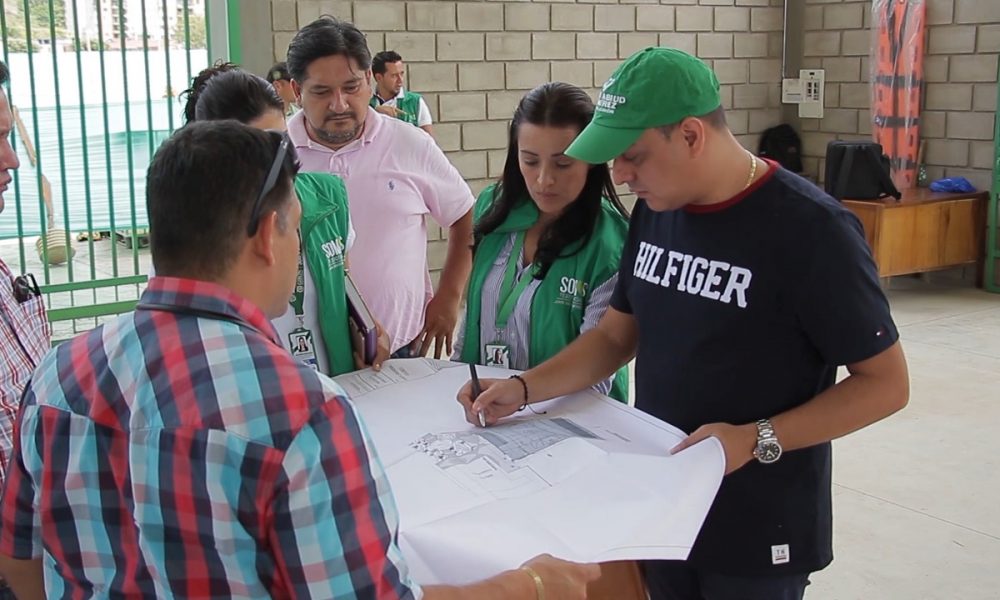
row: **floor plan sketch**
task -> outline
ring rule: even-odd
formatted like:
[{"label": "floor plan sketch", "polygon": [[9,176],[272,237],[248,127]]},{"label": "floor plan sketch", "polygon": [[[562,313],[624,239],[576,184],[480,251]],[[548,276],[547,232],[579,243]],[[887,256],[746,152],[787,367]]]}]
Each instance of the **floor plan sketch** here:
[{"label": "floor plan sketch", "polygon": [[[412,557],[411,572],[415,580],[426,585],[467,583],[517,566],[541,552],[580,562],[686,559],[721,483],[726,462],[721,445],[714,437],[674,455],[669,451],[687,435],[668,423],[590,390],[539,403],[485,428],[470,422],[458,396],[470,376],[467,364],[428,359],[392,359],[378,373],[367,369],[337,377],[366,429],[389,480],[399,515],[399,546],[404,555]],[[507,379],[514,372],[494,367],[478,367],[478,376],[485,382]]]},{"label": "floor plan sketch", "polygon": [[436,465],[458,484],[476,493],[485,493],[498,498],[518,496],[554,484],[546,479],[547,473],[524,459],[534,457],[544,463],[544,457],[535,456],[564,441],[576,438],[587,439],[600,439],[596,435],[566,418],[515,421],[484,429],[428,434],[414,441],[411,447],[433,458]]}]

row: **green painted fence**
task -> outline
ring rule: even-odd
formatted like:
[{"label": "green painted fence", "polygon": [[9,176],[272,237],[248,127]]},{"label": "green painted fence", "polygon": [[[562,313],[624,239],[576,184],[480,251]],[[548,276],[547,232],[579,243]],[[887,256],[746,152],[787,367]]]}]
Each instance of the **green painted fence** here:
[{"label": "green painted fence", "polygon": [[11,140],[22,163],[5,197],[7,206],[0,215],[0,256],[12,269],[34,273],[42,286],[57,340],[91,328],[108,316],[130,310],[144,287],[150,264],[144,190],[145,170],[158,145],[182,122],[180,91],[188,87],[192,75],[209,64],[209,13],[213,11],[226,21],[226,36],[214,49],[240,52],[238,29],[232,21],[239,18],[239,0],[132,0],[0,0],[2,55],[12,74],[5,90],[17,119]]}]

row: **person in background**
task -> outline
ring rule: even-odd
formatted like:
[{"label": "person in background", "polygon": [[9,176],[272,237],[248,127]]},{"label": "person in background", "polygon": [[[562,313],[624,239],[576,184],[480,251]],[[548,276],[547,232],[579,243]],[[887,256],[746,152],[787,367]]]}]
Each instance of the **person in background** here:
[{"label": "person in background", "polygon": [[378,111],[419,127],[433,136],[431,113],[423,97],[419,94],[405,89],[405,66],[401,55],[391,49],[376,54],[372,59],[371,67],[376,85],[369,104]]},{"label": "person in background", "polygon": [[[346,187],[338,176],[322,173],[299,173],[295,179],[296,195],[302,206],[302,259],[297,266],[297,283],[286,312],[272,321],[284,346],[304,362],[333,377],[365,366],[360,356],[353,352],[345,287],[348,267],[347,254],[354,242],[354,232],[351,226]],[[213,67],[199,73],[187,95],[186,113],[193,113],[196,121],[231,119],[262,129],[285,131],[285,120],[281,100],[270,85],[258,76],[238,68],[221,69]],[[379,349],[372,366],[379,369],[389,353],[387,336],[381,334]]]},{"label": "person in background", "polygon": [[[616,287],[604,319],[554,357],[513,380],[482,380],[483,393],[474,399],[467,383],[458,398],[470,423],[478,424],[482,410],[488,426],[527,403],[562,396],[595,383],[636,356],[636,407],[690,434],[671,452],[678,452],[711,436],[723,445],[726,475],[687,561],[646,561],[642,565],[651,600],[801,600],[812,572],[825,568],[832,560],[831,442],[903,409],[910,396],[906,360],[860,222],[848,209],[804,179],[744,149],[727,126],[717,77],[704,62],[677,49],[645,48],[622,63],[603,86],[593,120],[565,153],[594,165],[613,161],[613,179],[637,195]],[[849,375],[837,382],[837,369],[844,364]]]},{"label": "person in background", "polygon": [[[0,259],[0,487],[4,482],[13,450],[15,425],[23,391],[40,359],[50,347],[50,330],[42,295],[32,274],[15,275],[4,262]],[[9,140],[15,125],[10,102],[5,90],[9,77],[9,70],[5,63],[0,60],[0,212],[4,210],[6,194],[12,181],[12,171],[20,167],[20,162]],[[0,600],[14,599],[14,595],[4,580],[0,578]],[[10,578],[20,578],[20,573],[11,573]]]},{"label": "person in background", "polygon": [[[382,323],[390,337],[394,357],[424,356],[433,344],[435,357],[450,356],[462,298],[471,266],[473,196],[469,186],[430,136],[403,122],[380,113],[370,107],[371,56],[363,33],[351,24],[325,16],[303,27],[289,44],[287,62],[302,109],[288,121],[288,133],[297,150],[304,171],[322,171],[341,175],[348,189],[352,222],[359,235],[352,251],[352,277],[375,317]],[[428,267],[427,216],[448,231],[447,252],[436,292],[431,284]]]},{"label": "person in background", "polygon": [[301,210],[294,193],[295,153],[283,135],[228,121],[190,122],[160,146],[149,167],[146,188],[152,259],[157,271],[134,310],[60,345],[44,357],[24,397],[13,459],[0,510],[0,572],[9,577],[19,600],[89,596],[143,598],[201,597],[474,600],[581,600],[600,567],[567,562],[544,555],[486,580],[463,586],[420,586],[413,581],[397,540],[398,517],[387,477],[350,400],[334,381],[300,363],[280,345],[268,319],[284,313],[295,279]]},{"label": "person in background", "polygon": [[282,101],[284,106],[283,110],[286,117],[292,116],[299,108],[291,82],[291,78],[288,72],[285,62],[278,62],[269,69],[266,79],[272,86]]},{"label": "person in background", "polygon": [[[594,113],[594,103],[582,88],[559,82],[540,85],[524,96],[513,114],[504,172],[499,182],[486,188],[480,195],[475,210],[473,269],[468,287],[466,317],[455,355],[462,361],[525,370],[551,358],[580,334],[595,327],[607,309],[616,281],[627,230],[627,213],[616,195],[607,164],[591,165],[566,156],[565,149],[589,123]],[[625,366],[593,387],[623,402],[628,402],[627,370]]]},{"label": "person in background", "polygon": [[185,123],[193,122],[196,118],[195,113],[196,101],[191,101],[191,95],[203,88],[208,79],[220,73],[241,68],[234,63],[218,60],[212,65],[199,72],[193,79],[190,88],[181,92],[179,98],[184,97],[185,101],[183,113]]}]

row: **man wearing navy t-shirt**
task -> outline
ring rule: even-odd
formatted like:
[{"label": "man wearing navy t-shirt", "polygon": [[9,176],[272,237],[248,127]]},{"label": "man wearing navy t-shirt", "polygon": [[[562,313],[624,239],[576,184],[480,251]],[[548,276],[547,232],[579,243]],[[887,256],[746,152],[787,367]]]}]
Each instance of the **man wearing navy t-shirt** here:
[{"label": "man wearing navy t-shirt", "polygon": [[[615,184],[626,184],[638,196],[611,306],[597,328],[582,335],[563,352],[515,380],[482,380],[484,392],[474,400],[467,385],[458,394],[471,423],[477,424],[482,410],[488,426],[522,406],[588,387],[636,356],[636,406],[690,433],[674,453],[713,435],[725,449],[727,475],[687,561],[649,561],[642,565],[652,599],[703,600],[778,600],[802,598],[811,574],[832,562],[831,441],[877,421],[904,407],[909,395],[905,358],[859,221],[844,207],[805,180],[744,150],[727,127],[715,74],[699,59],[674,49],[648,48],[627,59],[604,85],[593,120],[565,153],[595,165],[612,159]],[[845,364],[850,376],[835,384],[836,369]]]}]

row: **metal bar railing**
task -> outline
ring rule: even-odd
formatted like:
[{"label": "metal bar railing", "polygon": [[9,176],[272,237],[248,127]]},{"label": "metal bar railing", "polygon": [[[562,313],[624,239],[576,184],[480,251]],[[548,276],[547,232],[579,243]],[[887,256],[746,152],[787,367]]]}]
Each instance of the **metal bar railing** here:
[{"label": "metal bar railing", "polygon": [[[56,121],[61,125],[57,127],[59,167],[61,182],[63,222],[64,226],[63,233],[65,247],[67,251],[70,246],[69,237],[70,223],[69,218],[70,214],[65,151],[65,141],[62,123],[62,106],[58,59],[58,53],[56,48],[55,9],[54,0],[48,0],[50,44],[51,49],[54,87]],[[42,255],[48,255],[48,246],[56,239],[50,239],[49,233],[53,228],[47,228],[42,238],[45,249]],[[73,280],[73,260],[66,260],[68,279]],[[39,132],[36,127],[34,140],[40,140]],[[43,176],[42,171],[39,164],[39,177]]]},{"label": "metal bar railing", "polygon": [[[78,0],[73,0],[74,4],[73,15],[73,31],[77,46],[75,54],[77,70],[77,87],[79,99],[79,109],[84,179],[84,190],[86,198],[92,198],[90,171],[90,160],[88,144],[88,137],[83,80],[83,66],[79,44],[80,36],[80,24]],[[94,258],[94,242],[93,235],[88,235],[88,254],[91,258],[89,262],[89,275],[91,280],[97,280],[96,262]],[[90,202],[86,202],[86,220],[88,233],[94,231],[93,207]],[[67,246],[69,243],[68,210],[64,210],[64,214],[67,215]],[[96,292],[93,299],[96,303]],[[64,185],[64,189],[69,186]]]},{"label": "metal bar railing", "polygon": [[[37,273],[58,338],[98,324],[104,316],[130,308],[145,286],[148,252],[141,252],[148,239],[142,171],[163,137],[178,125],[177,93],[207,61],[201,25],[206,4],[199,0],[0,0],[0,35],[3,59],[11,68],[12,76],[6,87],[17,129],[10,141],[24,166],[12,172],[12,194],[0,219],[0,256],[15,270]],[[239,16],[237,3],[226,3],[226,20]],[[79,253],[74,260],[72,237],[80,233]],[[108,245],[99,243],[106,231],[111,236]],[[172,78],[187,73],[184,85]],[[228,34],[233,37],[235,22],[230,22]]]},{"label": "metal bar railing", "polygon": [[[112,272],[115,277],[119,276],[119,271],[117,245],[115,237],[116,225],[116,215],[114,199],[115,193],[110,138],[111,140],[108,101],[107,67],[105,56],[105,37],[103,21],[103,11],[98,11],[96,17],[99,41],[98,50],[98,55],[100,67],[103,124],[107,185],[109,224],[111,240],[111,250]],[[91,229],[89,238],[95,233]]]},{"label": "metal bar railing", "polygon": [[[24,0],[23,4],[28,65],[29,70],[32,113],[32,123],[35,140],[39,139],[39,123],[37,106],[36,77],[34,62],[33,33],[31,22],[30,5],[28,0]],[[35,166],[39,208],[39,216],[41,223],[48,224],[50,211],[46,211],[46,192],[43,180],[43,161],[41,156],[36,154]],[[52,280],[48,262],[43,260],[43,280],[46,284]],[[48,241],[43,232],[40,244],[42,255],[48,255]]]},{"label": "metal bar railing", "polygon": [[[129,176],[129,202],[131,222],[134,229],[137,220],[136,189],[134,178],[134,159],[132,143],[132,126],[130,106],[130,97],[128,85],[128,68],[126,42],[126,35],[123,0],[118,0],[119,18],[119,42],[122,62],[123,74],[125,132],[126,136],[126,151]],[[139,271],[138,257],[137,253],[133,252],[133,264],[135,272]],[[112,231],[112,240],[116,238],[117,233]],[[143,11],[145,6],[143,1]]]},{"label": "metal bar railing", "polygon": [[[174,128],[174,121],[173,100],[175,96],[175,92],[171,86],[171,64],[170,53],[171,43],[168,18],[168,11],[167,0],[162,0],[163,24],[163,45],[166,50],[164,53],[167,84],[165,95],[167,99],[166,109],[168,122],[168,129],[172,131]],[[150,126],[150,133],[152,137],[152,123]]]}]

